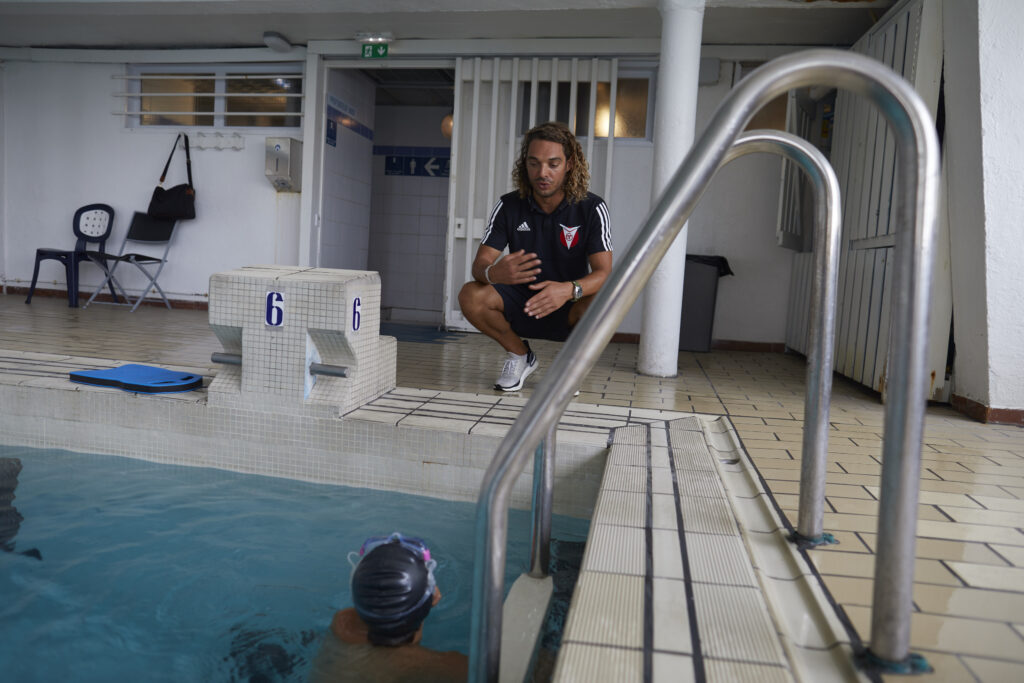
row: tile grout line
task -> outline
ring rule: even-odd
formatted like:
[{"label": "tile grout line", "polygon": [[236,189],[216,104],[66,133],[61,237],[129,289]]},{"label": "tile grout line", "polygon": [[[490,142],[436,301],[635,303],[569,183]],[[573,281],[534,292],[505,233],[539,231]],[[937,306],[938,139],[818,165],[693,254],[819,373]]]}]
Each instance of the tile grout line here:
[{"label": "tile grout line", "polygon": [[[794,551],[802,557],[804,565],[808,571],[805,575],[812,577],[821,590],[825,600],[845,632],[855,655],[867,648],[849,616],[827,586],[824,576],[810,556],[810,550],[796,546]],[[744,468],[753,473],[753,477],[758,481],[763,492],[757,496],[763,499],[775,512],[788,538],[794,533],[795,529],[780,505],[757,464],[750,456],[741,439],[733,427],[731,432],[734,445],[741,461],[745,460],[747,464]],[[871,683],[882,683],[882,676],[877,671],[861,671]],[[727,415],[722,417],[731,425],[731,421]]]},{"label": "tile grout line", "polygon": [[644,526],[645,538],[644,608],[643,639],[643,670],[642,674],[644,683],[653,683],[654,617],[653,580],[653,481],[651,424],[643,425],[645,437],[646,481],[645,502],[645,522]]},{"label": "tile grout line", "polygon": [[982,683],[971,667],[963,659],[964,655],[960,654],[955,654],[954,656],[959,663],[963,666],[964,670],[967,671],[976,683]]},{"label": "tile grout line", "polygon": [[704,683],[707,679],[706,670],[700,636],[692,574],[692,568],[690,564],[682,510],[678,471],[674,456],[671,430],[665,422],[664,426],[668,450],[668,456],[672,478],[672,484],[675,503],[677,530],[683,574],[684,590],[687,603],[687,617],[689,622],[695,683]]}]

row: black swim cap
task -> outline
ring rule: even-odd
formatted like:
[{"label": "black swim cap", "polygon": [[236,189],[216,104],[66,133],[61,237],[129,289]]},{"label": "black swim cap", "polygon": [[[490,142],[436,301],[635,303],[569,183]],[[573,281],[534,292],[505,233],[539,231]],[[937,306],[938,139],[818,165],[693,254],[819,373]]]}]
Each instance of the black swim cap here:
[{"label": "black swim cap", "polygon": [[362,557],[352,573],[351,590],[355,608],[361,619],[368,625],[370,642],[379,645],[399,645],[410,641],[430,611],[433,601],[434,583],[431,571],[420,555],[395,541],[378,546]]}]

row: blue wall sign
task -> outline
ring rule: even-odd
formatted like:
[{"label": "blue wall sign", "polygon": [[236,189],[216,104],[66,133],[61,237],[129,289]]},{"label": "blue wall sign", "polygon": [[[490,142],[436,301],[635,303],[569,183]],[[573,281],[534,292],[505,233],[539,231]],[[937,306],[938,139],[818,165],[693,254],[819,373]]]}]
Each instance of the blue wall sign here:
[{"label": "blue wall sign", "polygon": [[326,120],[326,143],[331,146],[336,146],[337,138],[337,122],[336,120],[337,112],[330,107],[328,107],[328,116]]},{"label": "blue wall sign", "polygon": [[353,308],[352,327],[353,331],[358,331],[361,324],[361,297],[355,297],[353,301]]},{"label": "blue wall sign", "polygon": [[392,176],[414,176],[437,177],[449,177],[450,165],[450,157],[428,156],[387,155],[385,159],[385,175]]}]

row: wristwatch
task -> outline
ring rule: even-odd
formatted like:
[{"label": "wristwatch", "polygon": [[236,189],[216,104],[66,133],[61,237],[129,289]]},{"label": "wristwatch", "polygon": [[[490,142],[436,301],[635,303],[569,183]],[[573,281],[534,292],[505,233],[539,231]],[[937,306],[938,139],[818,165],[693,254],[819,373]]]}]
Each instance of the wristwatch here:
[{"label": "wristwatch", "polygon": [[579,282],[575,280],[571,283],[573,287],[572,294],[572,302],[576,302],[580,301],[583,297],[583,291],[582,287]]}]

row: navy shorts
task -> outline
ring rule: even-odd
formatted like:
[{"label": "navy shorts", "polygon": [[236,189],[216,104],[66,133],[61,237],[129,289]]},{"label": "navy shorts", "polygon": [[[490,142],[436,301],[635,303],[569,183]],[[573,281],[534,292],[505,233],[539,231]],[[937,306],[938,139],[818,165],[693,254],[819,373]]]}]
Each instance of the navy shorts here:
[{"label": "navy shorts", "polygon": [[563,342],[570,334],[569,313],[573,303],[570,301],[554,312],[540,319],[533,318],[524,312],[525,303],[536,293],[525,285],[516,285],[494,284],[493,286],[502,297],[504,308],[504,316],[518,336],[533,339],[544,339]]}]

